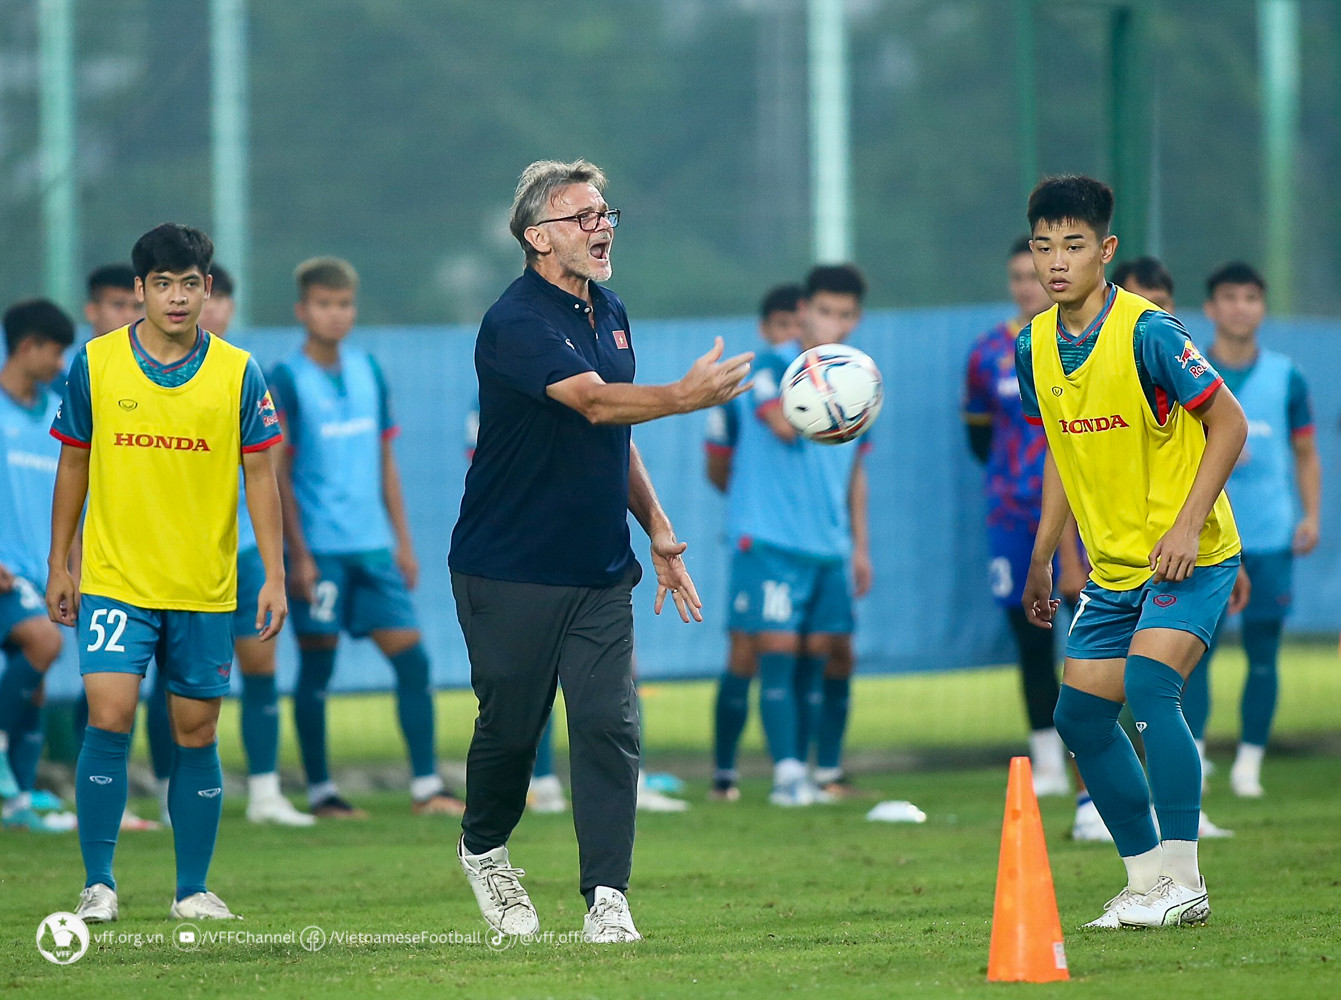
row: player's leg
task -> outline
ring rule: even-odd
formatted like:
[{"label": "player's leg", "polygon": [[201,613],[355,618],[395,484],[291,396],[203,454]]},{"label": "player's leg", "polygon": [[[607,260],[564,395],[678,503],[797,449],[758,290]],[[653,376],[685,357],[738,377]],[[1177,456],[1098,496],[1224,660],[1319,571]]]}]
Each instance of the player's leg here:
[{"label": "player's leg", "polygon": [[467,759],[466,804],[457,856],[488,924],[501,932],[511,934],[535,933],[539,926],[534,909],[519,881],[521,871],[510,865],[507,842],[523,812],[540,734],[548,720],[557,686],[558,660],[562,637],[576,600],[577,588],[551,587],[491,580],[452,573],[452,584],[456,607],[471,666],[471,682],[479,707]]},{"label": "player's leg", "polygon": [[1161,863],[1160,841],[1150,812],[1150,793],[1145,773],[1131,743],[1118,721],[1125,699],[1123,680],[1126,654],[1139,613],[1140,592],[1109,592],[1091,582],[1084,590],[1078,610],[1069,627],[1062,683],[1054,716],[1057,730],[1074,756],[1080,774],[1127,870],[1127,884],[1090,926],[1117,928],[1119,914],[1153,888],[1159,879]]},{"label": "player's leg", "polygon": [[562,785],[553,765],[553,716],[551,715],[541,734],[537,748],[536,759],[528,791],[527,808],[536,813],[547,814],[563,812],[569,807]]},{"label": "player's leg", "polygon": [[9,770],[13,780],[13,795],[4,792],[3,823],[6,828],[19,828],[40,832],[65,832],[73,828],[74,817],[67,813],[47,817],[32,809],[32,795],[44,742],[43,708],[45,675],[60,652],[62,639],[59,627],[35,611],[42,606],[35,588],[28,602],[33,606],[16,608],[20,618],[11,626],[5,623],[13,620],[4,608],[13,594],[0,596],[0,634],[8,651],[5,670],[0,679],[0,735],[8,749],[0,755],[0,770]]},{"label": "player's leg", "polygon": [[76,765],[76,806],[80,844],[86,871],[86,882],[76,914],[89,923],[116,920],[118,913],[113,861],[122,816],[128,799],[127,764],[132,726],[139,701],[140,684],[157,647],[162,629],[161,613],[100,596],[82,595],[78,629],[80,668],[89,705],[89,720]]},{"label": "player's leg", "polygon": [[152,672],[152,679],[148,685],[148,695],[145,699],[145,728],[149,749],[151,767],[155,778],[160,804],[161,821],[165,824],[170,824],[170,812],[167,806],[167,794],[174,750],[174,744],[167,702],[167,686],[161,670],[156,667]]},{"label": "player's leg", "polygon": [[313,814],[321,818],[364,819],[367,814],[342,798],[329,770],[326,700],[335,664],[340,629],[346,602],[347,576],[345,564],[341,558],[319,555],[316,559],[320,576],[311,604],[297,595],[290,598],[291,621],[299,650],[299,668],[293,694],[293,717],[306,779],[309,805]]},{"label": "player's leg", "polygon": [[391,665],[396,677],[396,697],[398,718],[409,756],[412,809],[416,814],[460,816],[465,803],[447,789],[437,769],[434,695],[429,658],[424,648],[412,597],[389,551],[361,556],[350,574],[349,615],[347,626],[353,636],[369,635]]},{"label": "player's leg", "polygon": [[748,719],[748,699],[750,686],[757,671],[757,661],[752,635],[732,628],[729,632],[729,650],[727,667],[719,680],[714,713],[714,777],[710,798],[716,801],[733,802],[739,800],[737,760],[740,739]]},{"label": "player's leg", "polygon": [[596,943],[639,940],[625,899],[632,862],[640,748],[640,732],[632,666],[633,618],[631,592],[639,574],[632,569],[619,584],[608,588],[580,590],[558,651],[557,671],[564,690],[570,749],[572,806],[579,850],[581,891],[590,910],[584,920],[584,939]]},{"label": "player's leg", "polygon": [[818,664],[818,683],[813,689],[812,714],[817,741],[814,781],[824,795],[831,798],[855,794],[843,771],[843,748],[850,712],[852,679],[855,669],[855,651],[853,643],[854,617],[849,568],[845,563],[829,563],[819,567],[805,628],[806,636],[800,669],[804,671],[807,658]]},{"label": "player's leg", "polygon": [[795,701],[797,708],[797,734],[796,743],[799,759],[806,765],[810,765],[812,749],[819,739],[820,715],[822,704],[822,682],[829,656],[827,636],[817,637],[813,640],[809,634],[802,634],[793,679]]},{"label": "player's leg", "polygon": [[176,859],[176,888],[169,916],[178,919],[227,919],[235,917],[221,899],[208,890],[207,881],[218,833],[223,801],[223,776],[218,752],[217,723],[223,696],[229,692],[234,647],[232,612],[202,612],[164,611],[165,636],[159,661],[164,671],[169,693],[169,706],[176,745],[169,794]]},{"label": "player's leg", "polygon": [[1159,883],[1142,901],[1122,914],[1123,924],[1150,926],[1204,922],[1210,911],[1205,884],[1199,869],[1198,850],[1202,780],[1199,754],[1182,712],[1181,695],[1185,680],[1200,661],[1222,617],[1238,572],[1238,558],[1223,563],[1196,568],[1190,577],[1178,583],[1148,583],[1140,619],[1126,664],[1124,684],[1133,717],[1146,746],[1146,766],[1161,837],[1161,866]]},{"label": "player's leg", "polygon": [[1248,663],[1240,710],[1241,735],[1230,777],[1231,788],[1236,795],[1253,798],[1262,796],[1261,766],[1269,736],[1278,696],[1278,664],[1283,622],[1292,600],[1292,553],[1244,554],[1244,563],[1253,584],[1251,599],[1243,613],[1242,628],[1244,648]]}]

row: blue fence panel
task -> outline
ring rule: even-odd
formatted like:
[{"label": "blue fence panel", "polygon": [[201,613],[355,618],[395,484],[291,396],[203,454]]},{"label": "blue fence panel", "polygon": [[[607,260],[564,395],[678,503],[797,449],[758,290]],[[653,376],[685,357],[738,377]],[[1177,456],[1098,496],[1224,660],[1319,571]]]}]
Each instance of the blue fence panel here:
[{"label": "blue fence panel", "polygon": [[[1003,661],[1010,656],[1004,618],[988,596],[981,473],[967,451],[959,411],[963,367],[972,340],[1009,311],[1002,305],[870,313],[852,341],[873,356],[885,377],[887,396],[868,460],[871,486],[871,538],[876,577],[872,592],[859,606],[858,650],[863,672],[950,669]],[[396,445],[422,573],[416,596],[436,684],[466,687],[469,671],[452,600],[446,557],[466,470],[463,427],[475,393],[472,327],[413,327],[360,329],[351,340],[376,354],[388,378],[402,433]],[[724,502],[704,478],[703,414],[690,414],[641,425],[632,432],[681,539],[690,543],[686,558],[704,600],[704,623],[682,624],[671,609],[658,618],[651,613],[655,584],[649,572],[635,594],[638,670],[646,678],[715,676],[724,665],[728,554],[723,538]],[[1341,322],[1317,320],[1272,320],[1263,331],[1263,342],[1296,358],[1313,386],[1326,495],[1331,496],[1331,470],[1341,469],[1341,397],[1331,389],[1341,364]],[[731,353],[756,347],[755,322],[751,318],[635,322],[640,382],[665,382],[678,378],[719,334]],[[1341,533],[1326,515],[1318,553],[1298,563],[1292,631],[1314,633],[1336,630],[1341,597]],[[333,686],[340,691],[391,687],[392,673],[369,642],[344,642]],[[296,328],[254,329],[238,340],[267,367],[301,341]],[[52,697],[69,697],[79,685],[70,642],[50,681]],[[288,632],[280,639],[280,685],[291,690],[297,653]],[[1210,333],[1201,316],[1188,316],[1188,326],[1200,344]],[[646,567],[646,540],[634,525],[635,549]]]}]

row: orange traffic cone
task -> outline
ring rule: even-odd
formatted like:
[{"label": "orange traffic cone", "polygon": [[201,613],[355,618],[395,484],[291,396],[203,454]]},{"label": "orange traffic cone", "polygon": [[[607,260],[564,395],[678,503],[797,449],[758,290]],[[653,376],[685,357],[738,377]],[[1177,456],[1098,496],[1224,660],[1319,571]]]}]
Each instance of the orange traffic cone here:
[{"label": "orange traffic cone", "polygon": [[988,981],[1044,982],[1069,979],[1059,916],[1037,800],[1033,790],[1031,763],[1029,757],[1014,757],[1010,765],[988,967]]}]

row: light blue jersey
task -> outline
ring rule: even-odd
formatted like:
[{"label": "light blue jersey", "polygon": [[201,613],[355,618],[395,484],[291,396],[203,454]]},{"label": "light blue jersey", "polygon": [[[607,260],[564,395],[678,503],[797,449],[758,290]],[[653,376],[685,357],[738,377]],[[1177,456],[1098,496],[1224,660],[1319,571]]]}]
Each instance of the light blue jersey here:
[{"label": "light blue jersey", "polygon": [[1216,362],[1228,386],[1241,403],[1248,422],[1248,436],[1240,458],[1233,470],[1226,487],[1245,552],[1262,553],[1290,550],[1298,514],[1292,443],[1295,437],[1313,433],[1311,409],[1304,380],[1291,360],[1282,354],[1262,349],[1254,363],[1246,369],[1230,369]]},{"label": "light blue jersey", "polygon": [[51,536],[51,507],[61,443],[50,435],[49,430],[62,398],[48,389],[40,388],[34,406],[27,409],[0,389],[0,516],[0,563],[38,588],[44,588],[47,576],[47,559]]},{"label": "light blue jersey", "polygon": [[844,560],[852,553],[848,499],[851,477],[862,444],[855,442],[837,445],[818,444],[801,438],[787,444],[776,437],[761,416],[769,409],[780,406],[780,385],[783,372],[799,350],[793,343],[759,354],[753,368],[753,391],[734,400],[737,435],[728,500],[727,531],[730,542],[744,549],[756,543],[821,560]]},{"label": "light blue jersey", "polygon": [[393,535],[383,497],[382,440],[395,434],[385,383],[377,364],[366,351],[343,346],[339,371],[326,371],[299,350],[280,362],[271,374],[270,383],[277,408],[287,422],[288,444],[292,451],[291,475],[308,547],[313,553],[342,554],[389,549],[393,544]]},{"label": "light blue jersey", "polygon": [[243,553],[259,547],[248,509],[245,487],[245,476],[240,474],[239,485],[238,512],[238,552]]}]

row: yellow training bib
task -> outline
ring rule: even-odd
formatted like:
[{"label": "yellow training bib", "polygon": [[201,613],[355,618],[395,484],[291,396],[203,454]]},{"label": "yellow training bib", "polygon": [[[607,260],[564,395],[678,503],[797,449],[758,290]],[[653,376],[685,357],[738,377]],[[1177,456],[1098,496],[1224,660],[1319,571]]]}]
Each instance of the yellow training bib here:
[{"label": "yellow training bib", "polygon": [[[1069,376],[1063,370],[1057,343],[1057,306],[1035,317],[1032,323],[1032,365],[1040,413],[1052,454],[1092,566],[1091,580],[1108,590],[1131,590],[1144,584],[1152,575],[1148,559],[1153,547],[1172,526],[1189,493],[1205,448],[1205,433],[1199,421],[1175,403],[1162,426],[1146,401],[1134,360],[1134,328],[1141,315],[1157,308],[1147,300],[1118,288],[1113,306],[1098,332],[1092,354]],[[1197,566],[1216,564],[1240,552],[1240,542],[1228,499],[1222,490],[1200,534]]]},{"label": "yellow training bib", "polygon": [[81,591],[153,609],[224,612],[236,607],[238,469],[241,459],[240,404],[248,353],[211,335],[201,367],[184,385],[170,388],[157,385],[142,372],[134,355],[128,327],[90,341],[87,347],[93,426]]}]

